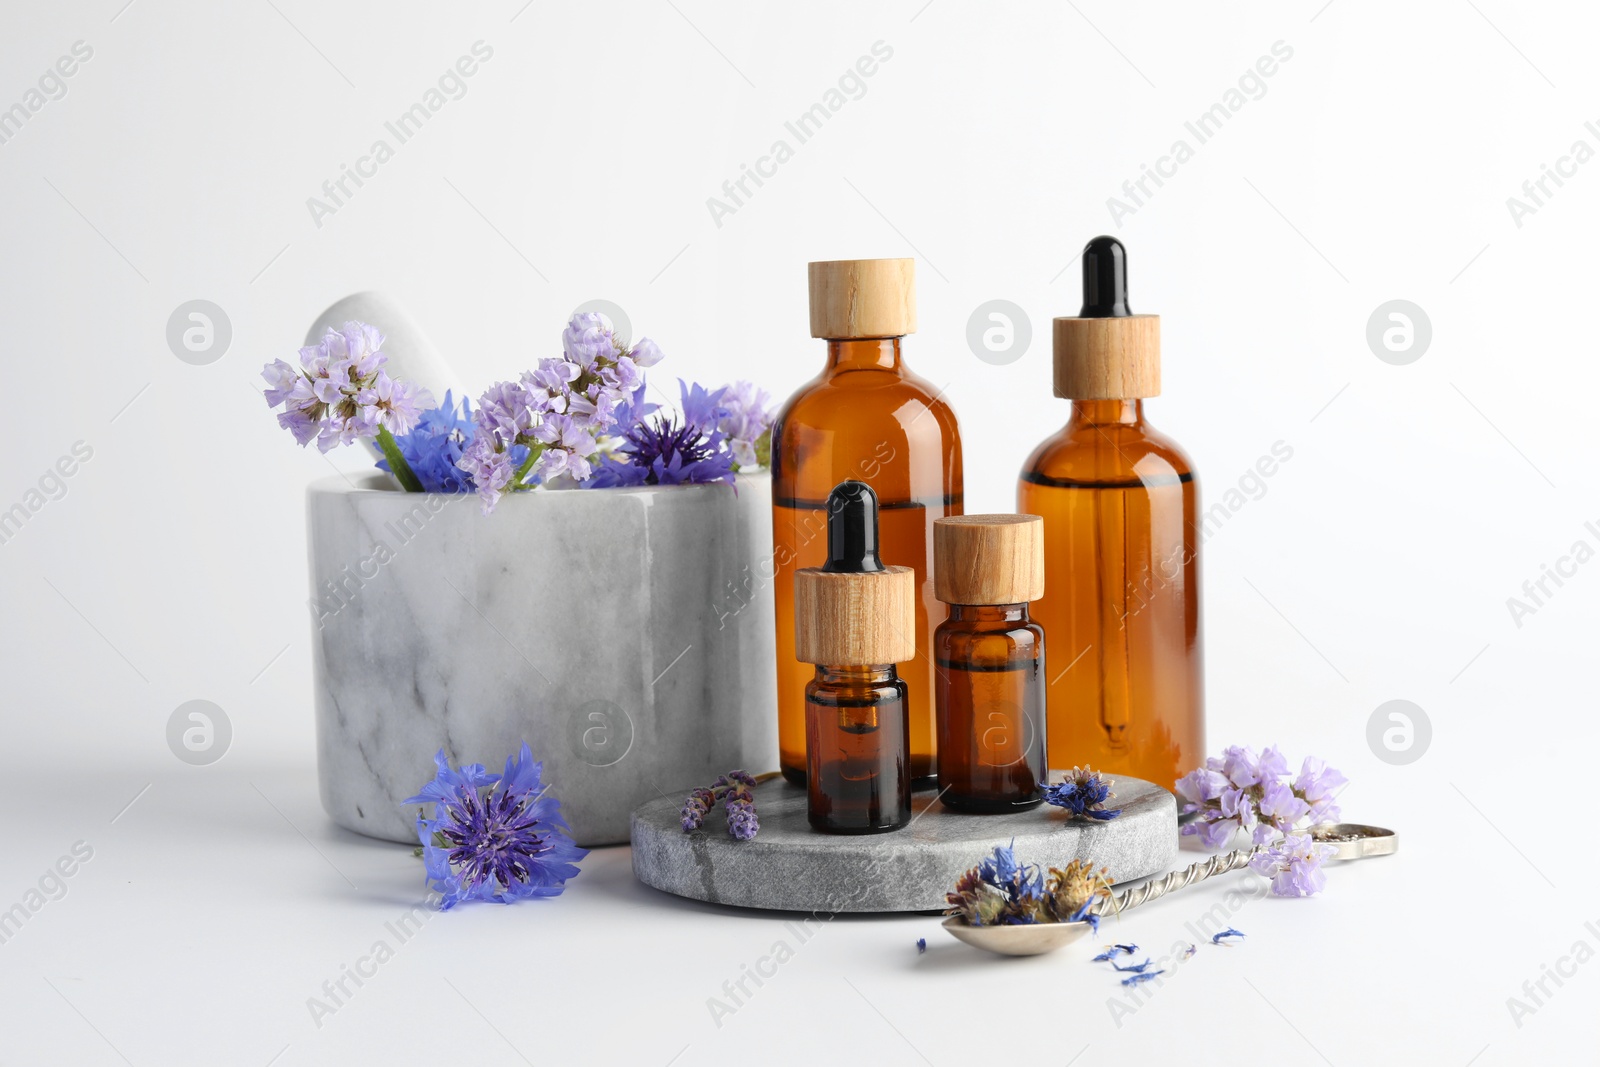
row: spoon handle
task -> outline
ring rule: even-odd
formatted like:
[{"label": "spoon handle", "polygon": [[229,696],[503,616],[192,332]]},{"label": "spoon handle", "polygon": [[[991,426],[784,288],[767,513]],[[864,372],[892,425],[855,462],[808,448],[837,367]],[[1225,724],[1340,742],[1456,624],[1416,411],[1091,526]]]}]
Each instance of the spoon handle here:
[{"label": "spoon handle", "polygon": [[1257,849],[1252,847],[1217,855],[1179,871],[1173,871],[1158,879],[1154,879],[1118,895],[1113,902],[1108,901],[1096,909],[1097,914],[1117,913],[1143,904],[1216,875],[1240,869],[1246,866]]}]

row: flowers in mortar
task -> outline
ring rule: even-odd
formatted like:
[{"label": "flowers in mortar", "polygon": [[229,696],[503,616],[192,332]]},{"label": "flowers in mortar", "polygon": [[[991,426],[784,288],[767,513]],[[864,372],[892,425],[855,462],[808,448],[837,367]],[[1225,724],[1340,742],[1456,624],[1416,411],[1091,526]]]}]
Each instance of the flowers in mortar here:
[{"label": "flowers in mortar", "polygon": [[1199,817],[1182,828],[1185,835],[1199,835],[1207,847],[1222,848],[1241,830],[1249,833],[1259,852],[1249,861],[1252,869],[1271,878],[1275,895],[1308,896],[1320,891],[1326,882],[1320,866],[1337,851],[1331,846],[1316,842],[1307,831],[1318,825],[1336,821],[1341,813],[1335,797],[1347,778],[1318,758],[1305,758],[1298,774],[1291,774],[1288,762],[1276,747],[1267,747],[1259,756],[1249,747],[1232,746],[1179,780],[1175,790],[1185,803],[1183,811]]},{"label": "flowers in mortar", "polygon": [[1054,785],[1044,782],[1038,783],[1046,803],[1066,809],[1072,816],[1102,821],[1113,819],[1121,814],[1121,809],[1107,809],[1103,806],[1108,799],[1116,799],[1110,788],[1114,781],[1087,767],[1075,767],[1065,774],[1062,782]]},{"label": "flowers in mortar", "polygon": [[265,366],[262,373],[269,387],[263,392],[270,408],[283,408],[277,419],[303,447],[315,439],[321,452],[361,439],[408,432],[417,422],[422,411],[435,405],[429,391],[390,377],[384,369],[387,358],[382,352],[383,336],[374,326],[352,321],[337,331],[330,326],[318,344],[300,348],[298,369],[281,359]]},{"label": "flowers in mortar", "polygon": [[[562,335],[563,355],[541,360],[534,370],[524,372],[516,382],[497,382],[480,397],[475,418],[478,433],[458,464],[471,476],[488,514],[505,493],[526,489],[564,474],[577,483],[589,480],[603,439],[620,425],[631,426],[644,412],[644,369],[658,363],[664,354],[648,337],[625,349],[604,317],[594,312],[574,314]],[[528,450],[519,462],[512,452],[520,445]]]},{"label": "flowers in mortar", "polygon": [[304,445],[315,439],[323,451],[365,438],[373,438],[384,455],[377,465],[413,492],[478,492],[488,514],[504,494],[559,482],[596,487],[732,483],[734,471],[768,462],[773,415],[768,394],[743,380],[714,390],[681,382],[682,412],[656,414],[659,406],[645,402],[644,369],[661,361],[662,350],[647,338],[625,348],[604,316],[582,312],[567,322],[560,357],[544,359],[515,381],[499,381],[479,397],[476,409],[463,397],[458,411],[451,393],[440,408],[426,391],[387,375],[380,331],[369,325],[353,321],[301,351],[300,370],[279,359],[264,368],[269,405],[284,408],[277,418]]},{"label": "flowers in mortar", "polygon": [[526,742],[518,754],[507,759],[503,775],[487,772],[483,764],[469,764],[453,770],[443,749],[436,754],[437,776],[404,803],[433,804],[432,818],[420,813],[416,824],[430,887],[441,895],[440,908],[445,911],[464,901],[509,902],[528,898],[557,896],[580,871],[576,864],[588,853],[572,841],[558,802],[541,782],[542,763],[535,762]]},{"label": "flowers in mortar", "polygon": [[970,926],[987,926],[1086,921],[1097,923],[1096,905],[1110,896],[1109,881],[1104,867],[1097,871],[1089,863],[1074,858],[1065,868],[1052,868],[1043,873],[1037,865],[1019,863],[1011,845],[994,847],[993,854],[961,876],[952,892],[947,894],[947,914],[960,916]]},{"label": "flowers in mortar", "polygon": [[[458,463],[476,433],[470,402],[462,396],[458,411],[451,392],[447,391],[442,406],[422,412],[415,427],[408,433],[395,436],[395,443],[409,469],[415,476],[424,493],[454,493],[471,491],[473,486],[467,473],[459,468]],[[379,469],[392,472],[392,467],[386,458],[376,462]]]},{"label": "flowers in mortar", "polygon": [[728,833],[737,840],[752,840],[760,829],[753,794],[758,779],[741,770],[734,770],[717,778],[710,788],[696,788],[686,800],[681,812],[682,831],[689,833],[701,827],[706,816],[717,803],[721,802],[726,810]]}]

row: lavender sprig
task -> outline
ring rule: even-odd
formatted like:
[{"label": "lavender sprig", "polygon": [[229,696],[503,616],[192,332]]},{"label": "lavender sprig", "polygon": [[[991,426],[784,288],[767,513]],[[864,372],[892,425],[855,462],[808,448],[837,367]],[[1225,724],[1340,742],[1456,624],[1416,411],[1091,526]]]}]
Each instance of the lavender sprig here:
[{"label": "lavender sprig", "polygon": [[746,841],[754,839],[760,829],[753,793],[757,778],[741,770],[733,770],[721,776],[708,788],[696,788],[688,796],[681,811],[682,832],[689,833],[701,827],[706,816],[718,802],[722,803],[726,812],[729,834],[737,840]]}]

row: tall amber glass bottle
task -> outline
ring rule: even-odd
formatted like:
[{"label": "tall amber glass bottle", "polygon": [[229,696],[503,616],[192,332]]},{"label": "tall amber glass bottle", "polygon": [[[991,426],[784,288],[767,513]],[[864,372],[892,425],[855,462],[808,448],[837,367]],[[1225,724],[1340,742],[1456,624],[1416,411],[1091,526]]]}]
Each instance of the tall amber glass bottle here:
[{"label": "tall amber glass bottle", "polygon": [[910,567],[915,575],[915,655],[895,666],[908,687],[911,772],[916,786],[932,785],[936,773],[931,638],[947,611],[934,595],[929,568],[934,520],[962,513],[962,461],[957,419],[933,386],[906,369],[902,361],[902,338],[916,329],[913,260],[820,261],[809,264],[811,334],[827,341],[827,363],[821,373],[786,401],[772,428],[772,460],[780,763],[786,779],[804,784],[806,772],[805,689],[815,671],[795,657],[794,578],[797,569],[820,566],[825,558],[828,494],[840,482],[851,478],[868,484],[878,496],[881,555],[885,564]]},{"label": "tall amber glass bottle", "polygon": [[1136,776],[1168,787],[1204,759],[1204,704],[1200,623],[1197,486],[1190,462],[1180,448],[1145,422],[1142,400],[1160,394],[1159,316],[1131,314],[1127,301],[1126,252],[1114,238],[1098,237],[1083,251],[1084,303],[1080,316],[1054,319],[1054,395],[1073,400],[1069,423],[1035,450],[1020,475],[1018,510],[1044,519],[1046,588],[1033,613],[1050,636],[1052,661],[1048,701],[1049,756],[1053,768],[1087,763],[1099,770]]}]

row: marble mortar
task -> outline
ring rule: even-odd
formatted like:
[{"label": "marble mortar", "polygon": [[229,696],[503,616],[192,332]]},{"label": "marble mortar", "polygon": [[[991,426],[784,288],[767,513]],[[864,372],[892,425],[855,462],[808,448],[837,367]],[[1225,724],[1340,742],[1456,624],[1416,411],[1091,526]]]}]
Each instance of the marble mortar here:
[{"label": "marble mortar", "polygon": [[481,516],[476,496],[402,494],[383,476],[323,479],[307,490],[318,768],[322,805],[338,825],[377,838],[414,843],[416,806],[400,803],[433,776],[435,751],[497,771],[526,739],[581,845],[626,843],[631,811],[649,798],[677,797],[733,768],[766,769],[776,765],[775,654],[769,559],[771,542],[770,477],[740,475],[737,492],[719,485],[531,492],[504,499],[492,516]]}]

